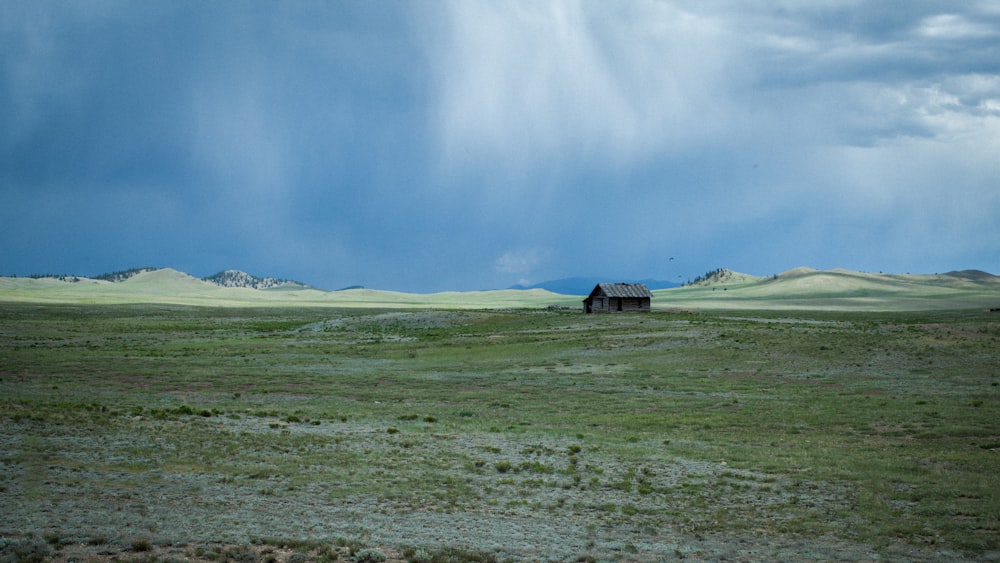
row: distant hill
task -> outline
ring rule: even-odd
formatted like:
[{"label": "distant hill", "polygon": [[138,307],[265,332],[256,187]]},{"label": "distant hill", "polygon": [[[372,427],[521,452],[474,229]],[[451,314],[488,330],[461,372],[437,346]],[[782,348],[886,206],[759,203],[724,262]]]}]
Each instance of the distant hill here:
[{"label": "distant hill", "polygon": [[125,281],[138,274],[155,271],[159,268],[151,267],[143,267],[141,268],[135,268],[107,273],[99,275],[93,278],[94,279],[112,282],[120,282]]},{"label": "distant hill", "polygon": [[180,294],[186,292],[202,292],[213,287],[187,273],[170,268],[144,270],[132,276],[120,283],[111,285],[127,287],[129,291],[148,291]]},{"label": "distant hill", "polygon": [[571,277],[541,282],[533,285],[515,285],[508,288],[517,290],[542,289],[555,293],[566,295],[577,295],[584,296],[588,295],[598,283],[645,283],[650,290],[668,289],[679,287],[679,283],[654,279],[624,280],[607,277],[602,278],[596,277]]},{"label": "distant hill", "polygon": [[[723,268],[719,268],[696,278],[684,286],[704,286],[727,285],[742,284],[762,281],[767,278],[736,272]],[[816,271],[805,268],[800,268],[793,271]]]},{"label": "distant hill", "polygon": [[[209,276],[217,281],[208,281],[171,268],[142,270],[118,282],[68,275],[26,277],[0,276],[0,303],[144,304],[171,304],[191,306],[283,307],[402,308],[482,309],[557,308],[578,308],[579,301],[573,296],[559,295],[539,289],[524,291],[505,290],[485,291],[458,291],[420,294],[358,288],[347,288],[336,291],[325,291],[287,280],[261,278],[236,271]],[[124,276],[110,276],[119,280]]]},{"label": "distant hill", "polygon": [[204,281],[223,287],[238,288],[246,288],[259,290],[276,289],[304,289],[310,287],[305,284],[296,281],[278,278],[268,277],[260,277],[237,270],[226,270],[201,279]]},{"label": "distant hill", "polygon": [[357,288],[334,291],[319,290],[291,280],[258,277],[232,269],[203,279],[169,268],[141,268],[102,275],[100,279],[65,275],[18,277],[0,277],[0,302],[63,303],[97,304],[162,303],[204,306],[283,306],[429,308],[553,308],[579,310],[579,299],[590,292],[597,283],[628,281],[647,284],[654,292],[653,311],[691,310],[749,310],[902,311],[962,309],[1000,310],[1000,276],[978,270],[964,270],[938,274],[896,274],[868,273],[839,269],[823,271],[802,267],[762,278],[719,268],[684,286],[660,280],[627,280],[591,277],[569,278],[497,291],[459,291],[419,294]]},{"label": "distant hill", "polygon": [[881,310],[912,310],[954,308],[981,308],[992,309],[1000,307],[1000,277],[977,270],[967,270],[942,274],[897,274],[867,273],[841,269],[821,271],[805,267],[799,267],[771,277],[750,276],[721,269],[714,271],[683,287],[654,294],[654,311],[657,304],[671,308],[704,309],[746,309]]},{"label": "distant hill", "polygon": [[964,270],[960,271],[950,271],[943,275],[975,281],[994,281],[998,279],[998,276],[979,270]]}]

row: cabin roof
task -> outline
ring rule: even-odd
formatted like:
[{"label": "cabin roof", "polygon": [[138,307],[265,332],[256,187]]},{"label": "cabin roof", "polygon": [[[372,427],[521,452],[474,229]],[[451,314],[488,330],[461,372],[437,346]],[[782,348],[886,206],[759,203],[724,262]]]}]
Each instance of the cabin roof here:
[{"label": "cabin roof", "polygon": [[652,298],[652,294],[646,285],[642,283],[599,283],[589,295],[592,296],[599,294],[609,297],[640,298]]}]

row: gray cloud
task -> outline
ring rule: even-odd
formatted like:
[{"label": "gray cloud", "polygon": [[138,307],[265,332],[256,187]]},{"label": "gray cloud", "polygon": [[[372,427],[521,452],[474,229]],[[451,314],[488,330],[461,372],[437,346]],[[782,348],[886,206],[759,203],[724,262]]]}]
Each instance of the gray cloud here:
[{"label": "gray cloud", "polygon": [[572,275],[690,277],[720,265],[765,274],[799,265],[917,271],[972,267],[1000,270],[998,160],[1000,137],[1000,12],[993,3],[908,2],[905,10],[887,3],[641,1],[621,5],[570,1],[372,5],[362,3],[214,4],[175,2],[4,3],[0,8],[0,219],[8,227],[0,252],[0,273],[73,270],[88,273],[153,263],[191,269],[197,275],[232,266],[336,288],[352,284],[415,290],[484,288]]},{"label": "gray cloud", "polygon": [[537,168],[598,158],[623,166],[658,152],[698,143],[721,135],[728,108],[726,95],[739,68],[730,66],[721,29],[715,21],[688,13],[665,3],[636,4],[623,14],[615,8],[574,2],[502,4],[459,2],[450,5],[448,36],[432,55],[437,81],[438,135],[447,167]]}]

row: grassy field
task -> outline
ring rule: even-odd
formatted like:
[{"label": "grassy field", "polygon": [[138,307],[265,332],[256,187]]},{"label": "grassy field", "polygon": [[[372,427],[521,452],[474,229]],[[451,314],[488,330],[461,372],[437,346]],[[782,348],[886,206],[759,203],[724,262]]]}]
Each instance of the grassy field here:
[{"label": "grassy field", "polygon": [[0,314],[0,559],[260,560],[299,561],[311,559],[444,561],[595,560],[1000,560],[1000,314],[979,309],[927,312],[712,311],[593,316],[558,310],[499,310],[191,307],[168,305],[57,305],[7,302]]}]

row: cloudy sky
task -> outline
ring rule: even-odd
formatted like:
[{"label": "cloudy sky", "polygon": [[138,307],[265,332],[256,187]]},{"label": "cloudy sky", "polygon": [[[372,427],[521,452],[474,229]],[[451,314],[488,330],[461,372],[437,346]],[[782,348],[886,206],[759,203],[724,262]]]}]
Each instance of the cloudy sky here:
[{"label": "cloudy sky", "polygon": [[1000,274],[1000,1],[561,1],[350,2],[35,0],[0,2],[0,274],[64,273],[89,275],[140,266],[173,267],[201,277],[228,268],[300,280],[329,290],[349,285],[422,292],[497,288],[564,277],[655,278],[682,281],[720,266],[763,276],[800,266],[925,274],[973,267]]}]

